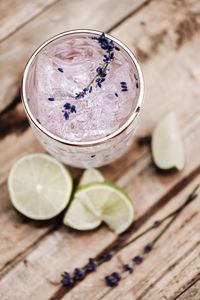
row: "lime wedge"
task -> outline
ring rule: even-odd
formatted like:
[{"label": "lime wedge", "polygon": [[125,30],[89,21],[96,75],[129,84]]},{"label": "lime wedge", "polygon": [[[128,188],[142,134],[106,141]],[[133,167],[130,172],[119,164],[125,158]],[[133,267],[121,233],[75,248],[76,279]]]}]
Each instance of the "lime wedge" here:
[{"label": "lime wedge", "polygon": [[[70,206],[63,220],[64,224],[68,225],[76,229],[82,229],[82,230],[95,228],[103,221],[114,231],[118,234],[122,233],[130,226],[134,219],[134,208],[133,204],[131,200],[125,192],[116,186],[112,184],[104,182],[106,183],[92,183],[82,187],[83,188],[78,189]],[[78,206],[81,206],[78,211]],[[78,213],[79,210],[82,213]]]},{"label": "lime wedge", "polygon": [[75,196],[71,202],[70,206],[67,211],[62,222],[66,225],[72,228],[79,230],[89,230],[93,229],[97,227],[101,224],[101,220],[92,213],[85,204],[81,201],[77,195],[75,195]]},{"label": "lime wedge", "polygon": [[18,211],[29,218],[37,220],[44,220],[49,219],[57,215],[66,207],[71,195],[73,184],[71,176],[67,170],[62,164],[52,157],[46,154],[38,153],[25,156],[15,162],[10,172],[8,179],[8,185],[11,202]]},{"label": "lime wedge", "polygon": [[174,168],[178,170],[182,170],[184,166],[184,154],[182,142],[178,123],[177,118],[175,112],[170,112],[163,118],[159,122],[155,128],[152,135],[152,141],[151,145],[153,158],[155,164],[158,168],[166,170]]},{"label": "lime wedge", "polygon": [[91,169],[86,169],[83,173],[79,183],[78,187],[80,187],[87,184],[95,182],[104,182],[105,180],[103,176],[100,171],[94,168],[89,168]]}]

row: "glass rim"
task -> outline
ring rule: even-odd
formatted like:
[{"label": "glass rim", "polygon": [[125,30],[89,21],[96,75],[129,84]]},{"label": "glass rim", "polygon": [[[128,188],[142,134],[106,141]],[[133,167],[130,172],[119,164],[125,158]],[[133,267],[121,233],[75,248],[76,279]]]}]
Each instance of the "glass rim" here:
[{"label": "glass rim", "polygon": [[21,87],[21,97],[24,108],[29,120],[37,129],[50,138],[54,140],[63,144],[71,146],[84,147],[93,146],[108,142],[114,138],[119,135],[129,127],[133,123],[140,112],[143,101],[144,91],[144,82],[142,72],[139,64],[136,58],[132,52],[124,43],[120,41],[116,38],[106,33],[105,34],[108,38],[112,40],[116,43],[123,48],[130,57],[134,64],[138,73],[139,77],[140,84],[139,95],[136,106],[134,110],[131,115],[125,123],[115,131],[109,135],[105,137],[96,140],[81,142],[73,142],[69,140],[59,137],[46,129],[41,125],[33,115],[29,107],[28,103],[28,99],[26,95],[26,88],[25,90],[27,76],[29,71],[30,66],[37,54],[46,46],[52,42],[66,35],[76,34],[81,33],[101,35],[103,33],[97,30],[83,29],[76,29],[74,30],[66,31],[56,35],[49,39],[44,42],[37,48],[29,59],[25,67],[22,78]]}]

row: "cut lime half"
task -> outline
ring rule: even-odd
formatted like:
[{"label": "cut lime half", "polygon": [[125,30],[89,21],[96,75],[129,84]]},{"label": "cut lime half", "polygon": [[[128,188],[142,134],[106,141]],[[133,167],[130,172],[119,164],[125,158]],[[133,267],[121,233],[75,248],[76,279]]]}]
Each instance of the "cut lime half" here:
[{"label": "cut lime half", "polygon": [[8,185],[11,202],[18,211],[29,218],[37,220],[44,220],[52,218],[57,215],[66,207],[71,195],[73,184],[71,176],[67,169],[62,164],[52,157],[45,154],[39,153],[25,156],[16,161],[11,170],[8,179]]},{"label": "cut lime half", "polygon": [[[106,183],[92,183],[82,187],[83,188],[78,189],[74,196],[74,199],[71,204],[64,218],[63,222],[67,225],[76,229],[82,229],[82,230],[95,228],[103,221],[114,231],[118,234],[122,233],[130,226],[134,219],[134,208],[133,204],[131,200],[125,192],[116,186],[112,184],[104,182]],[[79,205],[81,207],[78,209]]]},{"label": "cut lime half", "polygon": [[180,131],[177,119],[175,112],[170,112],[163,118],[159,121],[153,132],[151,145],[153,158],[155,165],[159,168],[165,170],[172,169],[174,168],[178,170],[182,170],[184,166],[184,155],[183,146],[181,138]]}]

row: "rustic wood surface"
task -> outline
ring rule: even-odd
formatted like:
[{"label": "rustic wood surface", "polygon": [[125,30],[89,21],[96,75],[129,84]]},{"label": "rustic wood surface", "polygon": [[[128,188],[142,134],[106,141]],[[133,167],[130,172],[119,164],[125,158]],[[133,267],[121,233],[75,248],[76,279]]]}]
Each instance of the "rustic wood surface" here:
[{"label": "rustic wood surface", "polygon": [[[53,300],[57,299],[70,300],[82,299],[107,300],[158,300],[163,299],[200,300],[200,197],[189,206],[160,240],[152,252],[132,275],[124,276],[117,288],[111,289],[104,285],[104,276],[116,270],[139,251],[156,233],[151,231],[148,236],[123,250],[108,263],[101,265],[95,273],[89,275],[70,291],[60,285],[60,274],[65,270],[70,272],[76,267],[81,267],[86,264],[89,257],[96,257],[105,250],[128,240],[148,226],[156,219],[164,216],[182,203],[188,194],[200,180],[200,95],[199,91],[200,81],[200,2],[196,0],[123,0],[103,0],[99,1],[87,0],[47,0],[27,1],[1,0],[0,5],[0,124],[0,258],[0,300],[7,300]],[[25,154],[43,150],[32,134],[21,104],[18,91],[22,72],[27,59],[41,42],[58,33],[72,28],[93,28],[108,32],[126,43],[139,59],[145,77],[145,104],[141,125],[135,141],[127,153],[117,161],[100,169],[108,181],[114,182],[124,189],[134,201],[136,212],[136,220],[127,232],[118,237],[105,226],[90,232],[77,232],[62,225],[62,218],[58,217],[54,220],[46,222],[35,222],[19,215],[10,203],[6,182],[9,170],[15,160]],[[153,165],[149,144],[151,133],[158,120],[170,110],[174,110],[177,114],[181,127],[185,151],[186,163],[183,171],[165,174],[157,171]],[[70,168],[76,183],[83,170]]]}]

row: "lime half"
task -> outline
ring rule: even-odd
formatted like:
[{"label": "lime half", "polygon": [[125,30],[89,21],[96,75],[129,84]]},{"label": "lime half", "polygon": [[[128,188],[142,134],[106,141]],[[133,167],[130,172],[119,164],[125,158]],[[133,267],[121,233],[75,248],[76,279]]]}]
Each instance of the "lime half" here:
[{"label": "lime half", "polygon": [[91,183],[77,190],[74,196],[74,199],[71,204],[63,220],[64,224],[79,230],[92,229],[97,227],[103,221],[114,231],[118,234],[122,233],[130,226],[134,219],[134,208],[133,204],[131,200],[125,192],[116,186],[112,184],[108,183]]},{"label": "lime half", "polygon": [[79,187],[80,187],[87,184],[94,182],[104,182],[105,180],[103,176],[100,171],[94,168],[89,168],[91,169],[87,169],[84,171],[79,183]]},{"label": "lime half", "polygon": [[11,202],[18,211],[29,218],[37,220],[44,220],[49,219],[59,214],[66,206],[69,201],[71,195],[73,184],[71,176],[67,170],[62,164],[52,157],[46,154],[38,153],[25,156],[15,162],[10,172],[8,180],[8,185]]},{"label": "lime half", "polygon": [[184,166],[184,154],[180,131],[177,119],[175,112],[170,112],[163,118],[159,122],[155,128],[152,135],[152,143],[151,143],[153,159],[155,164],[158,168],[166,170],[174,168],[178,170],[182,170]]}]

